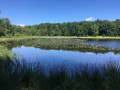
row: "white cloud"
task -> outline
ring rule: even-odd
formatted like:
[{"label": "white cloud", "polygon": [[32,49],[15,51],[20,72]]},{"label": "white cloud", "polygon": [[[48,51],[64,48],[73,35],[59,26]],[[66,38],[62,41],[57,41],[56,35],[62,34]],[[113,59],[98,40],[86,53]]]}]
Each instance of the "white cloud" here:
[{"label": "white cloud", "polygon": [[90,18],[85,19],[85,21],[90,21],[94,19],[93,17],[88,17]]},{"label": "white cloud", "polygon": [[25,27],[25,25],[23,24],[18,24],[18,26]]}]

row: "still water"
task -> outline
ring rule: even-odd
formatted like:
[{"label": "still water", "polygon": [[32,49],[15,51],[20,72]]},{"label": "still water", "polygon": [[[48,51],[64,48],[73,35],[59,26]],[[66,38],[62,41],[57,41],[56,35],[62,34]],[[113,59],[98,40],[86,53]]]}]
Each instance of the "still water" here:
[{"label": "still water", "polygon": [[115,62],[119,62],[120,58],[120,55],[119,54],[115,54],[114,52],[101,53],[87,52],[73,51],[57,50],[48,50],[32,47],[21,46],[21,47],[12,48],[12,52],[18,53],[20,57],[21,60],[24,59],[28,62],[40,62],[46,65],[50,64],[52,65],[56,65],[60,64],[65,63],[69,65],[74,64],[74,65],[77,64],[93,64],[91,65],[98,64],[106,64],[106,62],[115,61]]},{"label": "still water", "polygon": [[92,39],[94,40],[89,40],[84,42],[84,44],[95,45],[107,47],[118,48],[120,48],[120,40],[96,40]]}]

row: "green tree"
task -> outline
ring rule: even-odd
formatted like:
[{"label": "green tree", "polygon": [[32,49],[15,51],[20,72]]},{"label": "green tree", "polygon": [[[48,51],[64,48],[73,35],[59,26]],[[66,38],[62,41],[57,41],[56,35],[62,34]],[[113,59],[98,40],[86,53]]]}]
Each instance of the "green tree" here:
[{"label": "green tree", "polygon": [[94,23],[91,27],[91,31],[93,36],[98,36],[99,32],[99,26],[95,24]]}]

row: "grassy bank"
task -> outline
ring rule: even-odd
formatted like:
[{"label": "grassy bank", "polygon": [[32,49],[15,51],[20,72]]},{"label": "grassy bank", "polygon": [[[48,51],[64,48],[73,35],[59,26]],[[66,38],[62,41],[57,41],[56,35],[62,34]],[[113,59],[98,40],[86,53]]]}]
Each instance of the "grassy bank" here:
[{"label": "grassy bank", "polygon": [[87,39],[120,39],[120,37],[105,37],[101,36],[91,37],[90,36],[86,37],[82,37],[70,36],[18,36],[14,37],[16,36],[12,37],[14,36],[6,37],[7,36],[3,37],[0,37],[0,41],[4,41],[15,40],[30,39],[31,38],[74,38]]}]

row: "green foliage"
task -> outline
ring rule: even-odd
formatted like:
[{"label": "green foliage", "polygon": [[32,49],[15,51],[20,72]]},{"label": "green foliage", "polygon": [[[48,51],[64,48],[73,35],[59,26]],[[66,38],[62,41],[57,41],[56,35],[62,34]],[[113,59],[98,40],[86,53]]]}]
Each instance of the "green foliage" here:
[{"label": "green foliage", "polygon": [[91,26],[91,31],[93,36],[98,36],[99,32],[99,26],[95,24]]},{"label": "green foliage", "polygon": [[113,22],[105,20],[101,21],[102,20],[97,20],[92,22],[88,21],[75,22],[61,23],[53,23],[55,24],[50,23],[46,23],[37,25],[27,26],[24,27],[12,25],[10,24],[10,20],[6,18],[2,18],[1,20],[0,18],[0,36],[9,36],[7,35],[12,36],[10,35],[15,36],[13,35],[18,36],[20,36],[24,34],[24,35],[31,36],[104,36],[102,35],[109,36],[120,36],[120,21],[118,18],[117,20]]}]

